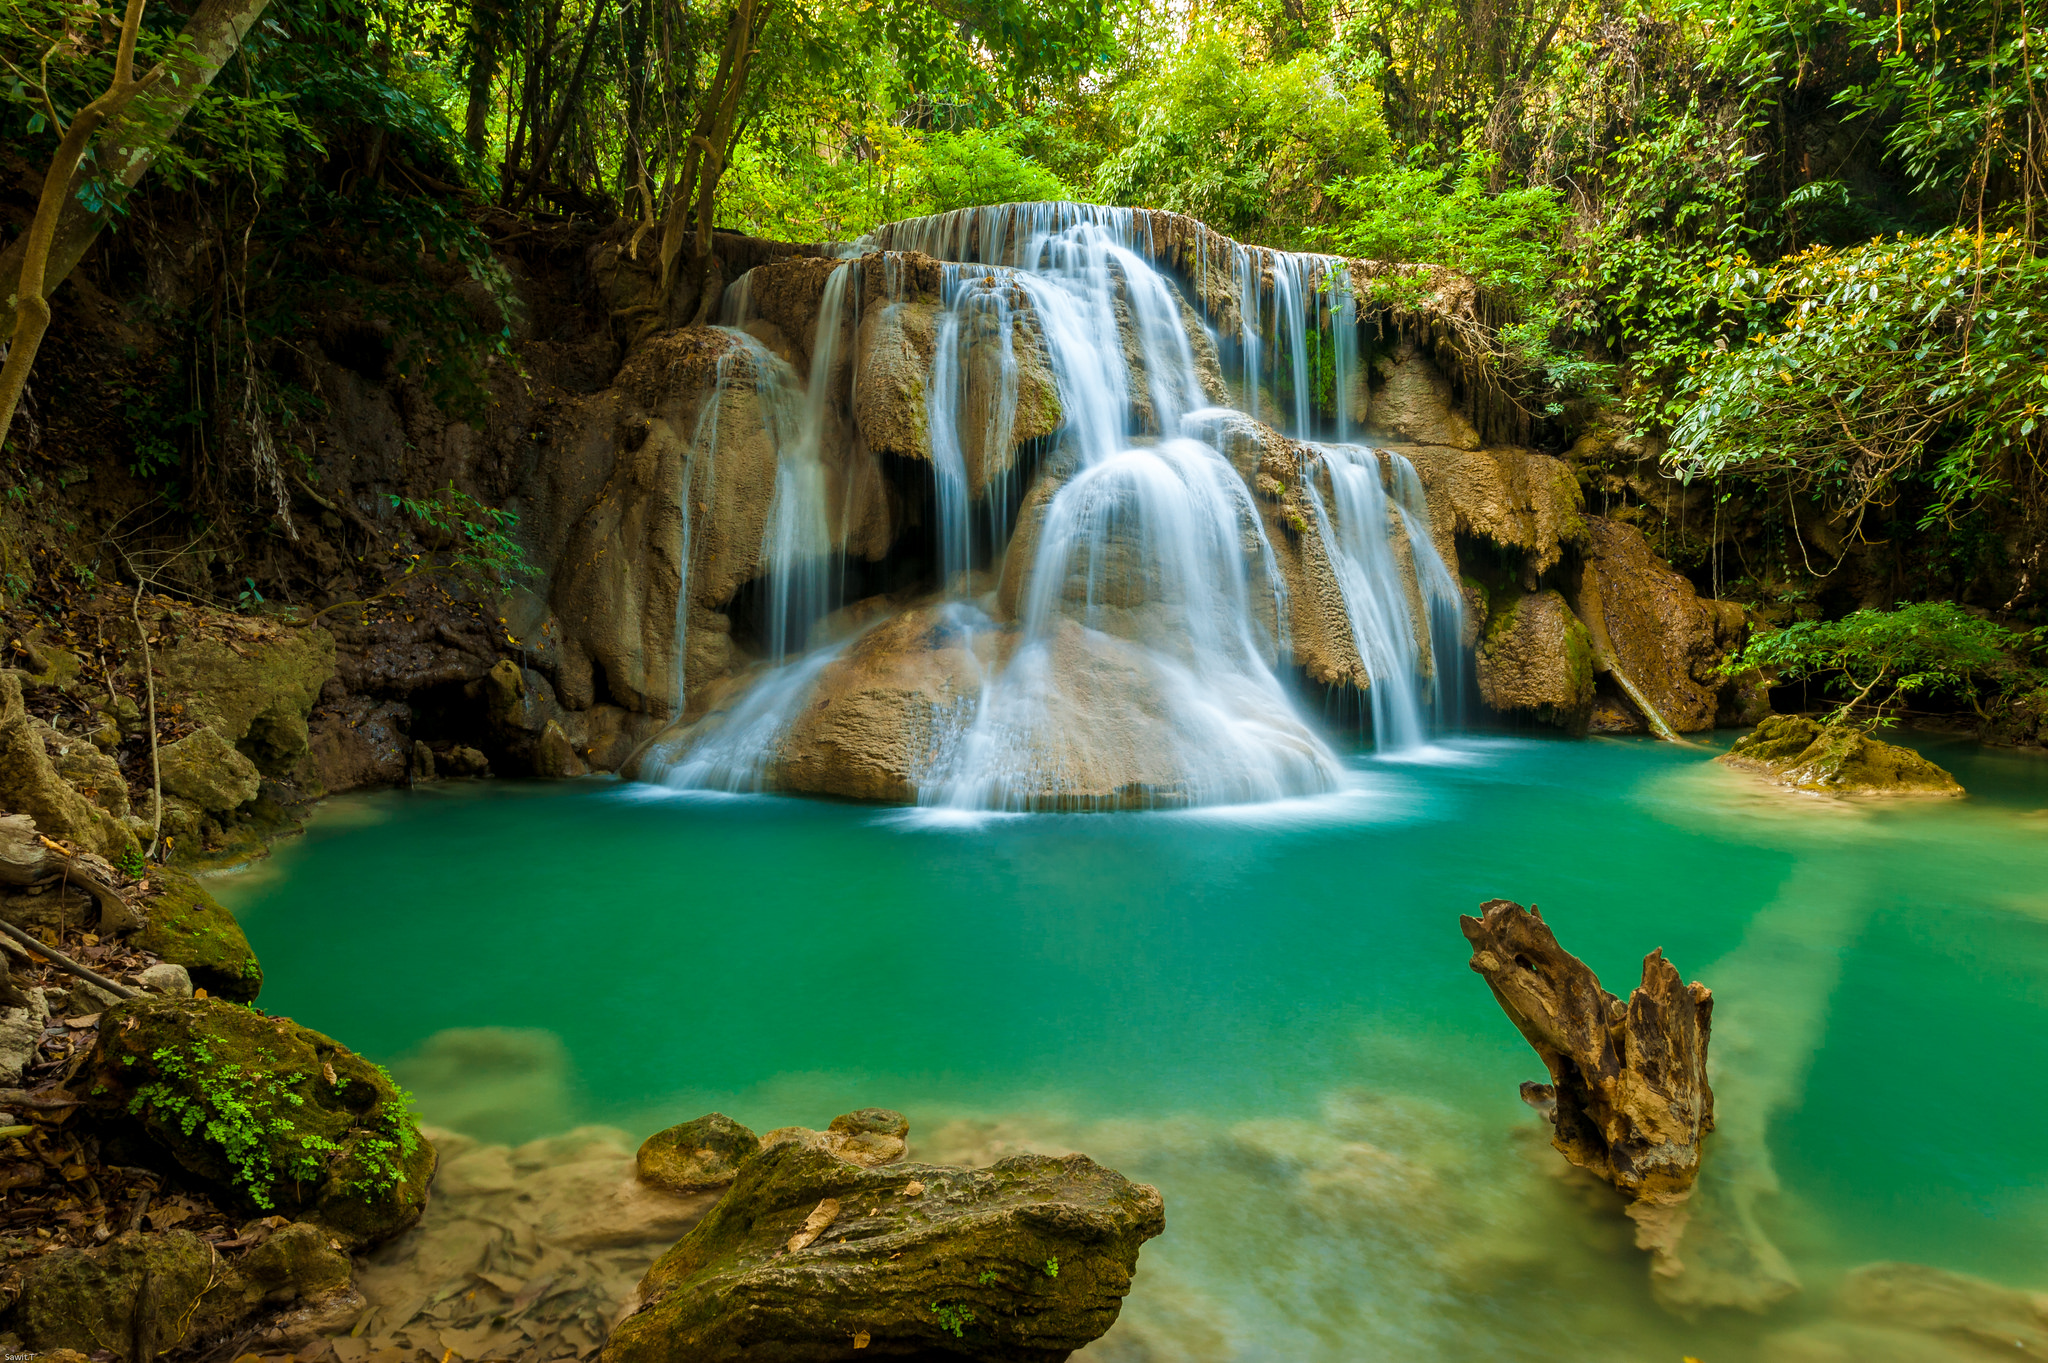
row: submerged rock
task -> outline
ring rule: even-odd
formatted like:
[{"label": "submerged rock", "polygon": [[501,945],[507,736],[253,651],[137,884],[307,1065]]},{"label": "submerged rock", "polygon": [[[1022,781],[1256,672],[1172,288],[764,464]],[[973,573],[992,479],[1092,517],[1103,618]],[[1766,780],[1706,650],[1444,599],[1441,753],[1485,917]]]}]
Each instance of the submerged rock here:
[{"label": "submerged rock", "polygon": [[1717,760],[1742,770],[1753,771],[1794,789],[1833,794],[1962,796],[1964,790],[1951,774],[1911,749],[1883,742],[1850,725],[1824,725],[1802,716],[1769,716]]},{"label": "submerged rock", "polygon": [[1846,1276],[1832,1303],[1830,1319],[1765,1337],[1759,1356],[1765,1363],[1866,1363],[1870,1360],[1898,1360],[1914,1363],[1971,1363],[1996,1357],[2036,1358],[2048,1353],[2048,1293],[2029,1292],[1918,1264],[1882,1262],[1862,1266]]},{"label": "submerged rock", "polygon": [[1701,1140],[1714,1126],[1713,1096],[1706,1070],[1713,996],[1703,984],[1686,985],[1659,949],[1644,959],[1642,982],[1625,1004],[1602,988],[1592,970],[1562,948],[1538,912],[1501,899],[1484,904],[1481,918],[1461,917],[1460,927],[1473,948],[1471,968],[1484,977],[1499,1004],[1549,1069],[1551,1084],[1524,1084],[1523,1095],[1553,1125],[1552,1145],[1572,1163],[1613,1185],[1630,1200],[1629,1215],[1638,1222],[1638,1244],[1657,1255],[1656,1271],[1669,1275],[1680,1270],[1676,1252],[1685,1217],[1678,1209],[1690,1194],[1699,1170]]},{"label": "submerged rock", "polygon": [[347,1244],[381,1241],[419,1219],[436,1159],[433,1148],[419,1133],[404,1097],[384,1072],[317,1031],[231,1003],[210,999],[143,998],[120,1003],[102,1021],[93,1058],[93,1104],[109,1116],[126,1116],[183,1168],[225,1198],[256,1210],[281,1212],[317,1222]]},{"label": "submerged rock", "polygon": [[680,1194],[707,1192],[731,1184],[741,1163],[761,1150],[761,1141],[751,1130],[718,1112],[667,1128],[646,1139],[636,1155],[636,1173],[641,1182],[662,1190]]},{"label": "submerged rock", "polygon": [[1163,1202],[1155,1189],[1132,1182],[1084,1157],[1017,1156],[981,1170],[907,1163],[865,1169],[808,1142],[789,1140],[748,1161],[719,1205],[650,1270],[639,1289],[637,1308],[620,1320],[603,1352],[603,1363],[695,1363],[771,1358],[789,1363],[843,1359],[862,1349],[877,1357],[910,1355],[1023,1363],[1055,1363],[1110,1329],[1130,1288],[1141,1245],[1164,1230]]}]

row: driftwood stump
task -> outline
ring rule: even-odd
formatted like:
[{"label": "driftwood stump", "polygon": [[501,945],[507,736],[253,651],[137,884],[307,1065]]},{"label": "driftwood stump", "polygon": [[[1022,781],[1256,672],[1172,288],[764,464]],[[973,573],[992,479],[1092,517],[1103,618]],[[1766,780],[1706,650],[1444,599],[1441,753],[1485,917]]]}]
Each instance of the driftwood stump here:
[{"label": "driftwood stump", "polygon": [[1552,1143],[1570,1162],[1612,1184],[1630,1200],[1645,1249],[1677,1234],[1669,1214],[1649,1215],[1653,1208],[1673,1209],[1689,1195],[1699,1170],[1701,1139],[1713,1126],[1713,1100],[1706,1071],[1712,1000],[1710,991],[1698,982],[1687,985],[1658,949],[1644,959],[1642,982],[1625,1003],[1603,989],[1591,969],[1562,948],[1538,912],[1502,899],[1483,904],[1481,918],[1461,917],[1461,928],[1473,948],[1471,968],[1485,978],[1499,1003],[1550,1071],[1550,1085],[1524,1084],[1522,1095],[1554,1124]]}]

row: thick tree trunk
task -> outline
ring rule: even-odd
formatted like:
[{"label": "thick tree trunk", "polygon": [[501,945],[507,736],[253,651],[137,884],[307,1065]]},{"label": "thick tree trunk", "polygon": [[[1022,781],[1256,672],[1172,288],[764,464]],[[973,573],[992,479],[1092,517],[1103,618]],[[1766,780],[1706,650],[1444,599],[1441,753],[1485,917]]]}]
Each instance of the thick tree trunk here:
[{"label": "thick tree trunk", "polygon": [[1462,917],[1460,926],[1473,948],[1471,968],[1485,978],[1497,1000],[1550,1071],[1551,1085],[1524,1085],[1524,1097],[1554,1124],[1553,1145],[1573,1163],[1612,1184],[1634,1202],[1674,1204],[1688,1195],[1698,1174],[1701,1139],[1713,1126],[1713,1099],[1706,1068],[1713,997],[1703,984],[1685,984],[1659,950],[1644,959],[1642,982],[1625,1004],[1602,988],[1593,972],[1561,946],[1539,913],[1502,899],[1483,905],[1483,918]]},{"label": "thick tree trunk", "polygon": [[[71,173],[56,221],[41,282],[44,299],[73,270],[107,222],[110,214],[85,207],[77,192],[100,173],[109,171],[123,188],[138,183],[182,121],[267,8],[270,0],[203,0],[186,25],[173,57],[162,66],[163,75],[108,119],[93,146],[93,161]],[[0,335],[13,332],[20,302],[18,284],[30,244],[26,236],[0,254]]]}]

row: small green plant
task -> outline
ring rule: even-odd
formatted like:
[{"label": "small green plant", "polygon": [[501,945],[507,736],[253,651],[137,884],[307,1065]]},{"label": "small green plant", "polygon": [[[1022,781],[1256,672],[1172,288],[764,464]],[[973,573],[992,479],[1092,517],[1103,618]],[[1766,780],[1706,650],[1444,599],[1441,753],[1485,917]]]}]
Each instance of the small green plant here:
[{"label": "small green plant", "polygon": [[986,1270],[979,1275],[977,1280],[979,1284],[986,1286],[999,1280],[1000,1274],[994,1270]]},{"label": "small green plant", "polygon": [[1051,1278],[1057,1278],[1059,1271],[1059,1262],[1056,1256],[1047,1259],[1044,1268],[1045,1275]]},{"label": "small green plant", "polygon": [[250,612],[264,604],[265,599],[252,578],[245,577],[243,590],[238,593],[237,609],[245,613]]},{"label": "small green plant", "polygon": [[390,495],[389,502],[422,525],[454,541],[453,555],[448,566],[460,573],[488,578],[502,591],[538,574],[528,561],[522,547],[509,534],[519,524],[516,513],[487,505],[470,494],[455,487],[452,480],[432,498],[418,499]]},{"label": "small green plant", "polygon": [[957,1338],[964,1337],[965,1327],[975,1321],[976,1315],[972,1310],[963,1304],[942,1305],[936,1302],[931,1305],[932,1313],[937,1317],[941,1328],[947,1330]]},{"label": "small green plant", "polygon": [[115,866],[125,875],[132,879],[140,879],[147,874],[147,863],[140,850],[131,845],[119,853],[114,859]]},{"label": "small green plant", "polygon": [[2002,692],[2025,688],[2038,674],[2020,661],[2025,652],[2043,642],[2043,631],[2016,632],[1972,615],[1950,602],[1921,602],[1889,610],[1862,609],[1836,621],[1805,621],[1756,635],[1740,655],[1723,664],[1728,671],[1757,667],[1774,670],[1781,682],[1820,679],[1824,689],[1846,698],[1825,719],[1829,725],[1846,724],[1861,711],[1865,728],[1896,722],[1887,712],[1912,696],[1937,692],[1964,695],[1981,716],[1981,688]]}]

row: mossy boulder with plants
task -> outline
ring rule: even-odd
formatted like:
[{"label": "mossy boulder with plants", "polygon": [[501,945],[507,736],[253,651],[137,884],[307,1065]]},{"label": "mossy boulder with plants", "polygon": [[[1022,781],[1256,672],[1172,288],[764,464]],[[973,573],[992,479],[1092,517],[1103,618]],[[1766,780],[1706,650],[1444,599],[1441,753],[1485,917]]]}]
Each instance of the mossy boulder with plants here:
[{"label": "mossy boulder with plants", "polygon": [[234,915],[210,895],[190,876],[164,868],[155,868],[150,875],[162,891],[146,902],[147,923],[134,938],[131,945],[186,968],[195,987],[221,998],[246,1003],[257,999],[264,981],[260,965]]},{"label": "mossy boulder with plants", "polygon": [[1832,794],[1961,796],[1964,790],[1951,774],[1911,749],[1877,740],[1860,727],[1849,723],[1823,724],[1806,717],[1773,715],[1767,718],[1718,760],[1737,768],[1756,772],[1793,789]]},{"label": "mossy boulder with plants", "polygon": [[638,1289],[643,1308],[619,1322],[604,1350],[601,1363],[712,1363],[768,1356],[790,1363],[843,1359],[850,1349],[873,1349],[873,1355],[963,1358],[999,1363],[1055,1363],[1107,1332],[1131,1286],[1142,1244],[1165,1229],[1161,1195],[1081,1156],[1014,1156],[982,1170],[905,1162],[870,1168],[843,1158],[819,1141],[786,1139],[746,1161],[716,1207],[650,1270]]},{"label": "mossy boulder with plants", "polygon": [[378,1242],[416,1222],[424,1208],[436,1157],[410,1111],[409,1099],[385,1071],[310,1028],[222,1000],[140,999],[109,1010],[99,1029],[91,1100],[102,1115],[132,1120],[183,1169],[241,1207],[315,1221],[352,1246]]},{"label": "mossy boulder with plants", "polygon": [[332,1248],[326,1230],[300,1222],[273,1230],[259,1223],[248,1230],[262,1237],[258,1244],[232,1257],[223,1257],[205,1240],[188,1231],[128,1232],[92,1249],[62,1248],[34,1260],[23,1269],[13,1311],[5,1321],[28,1348],[40,1352],[69,1348],[90,1355],[105,1350],[130,1358],[159,1355],[194,1340],[222,1334],[265,1306],[330,1304],[337,1320],[361,1301],[348,1292],[352,1265],[346,1255]]}]

